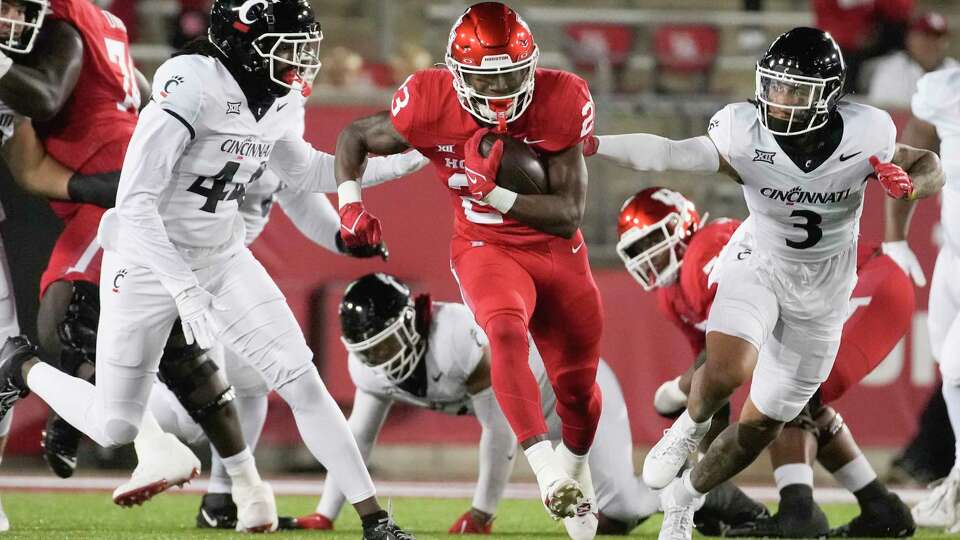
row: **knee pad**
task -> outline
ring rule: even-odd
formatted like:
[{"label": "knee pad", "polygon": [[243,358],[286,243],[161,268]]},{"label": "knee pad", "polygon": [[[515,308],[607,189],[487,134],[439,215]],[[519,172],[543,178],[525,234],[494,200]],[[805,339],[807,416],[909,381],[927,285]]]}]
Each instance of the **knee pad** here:
[{"label": "knee pad", "polygon": [[817,427],[817,431],[816,435],[818,444],[821,448],[825,446],[831,442],[835,436],[841,432],[845,425],[845,421],[842,417],[836,410],[829,406],[823,406],[814,417]]},{"label": "knee pad", "polygon": [[179,322],[177,322],[162,355],[158,377],[173,393],[194,421],[201,424],[212,415],[227,406],[235,397],[235,391],[218,372],[219,368],[206,352],[194,343],[187,346]]},{"label": "knee pad", "polygon": [[[69,375],[77,375],[81,365],[88,364],[87,368],[92,370],[95,365],[98,323],[100,314],[99,289],[95,284],[82,281],[72,282],[73,294],[62,321],[57,326],[57,335],[61,344],[60,369]],[[92,382],[93,377],[85,377]]]},{"label": "knee pad", "polygon": [[817,437],[819,433],[819,426],[815,420],[813,411],[810,403],[808,402],[797,417],[785,424],[785,428],[795,428],[811,434]]}]

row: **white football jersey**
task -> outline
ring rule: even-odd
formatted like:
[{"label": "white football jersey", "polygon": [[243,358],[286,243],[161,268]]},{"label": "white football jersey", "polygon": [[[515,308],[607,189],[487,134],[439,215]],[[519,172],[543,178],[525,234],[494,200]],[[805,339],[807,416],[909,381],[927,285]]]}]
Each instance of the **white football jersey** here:
[{"label": "white football jersey", "polygon": [[247,187],[245,197],[239,209],[245,225],[245,245],[250,245],[261,234],[269,219],[269,213],[277,199],[279,193],[284,187],[277,175],[268,169],[258,180]]},{"label": "white football jersey", "polygon": [[941,225],[946,241],[949,242],[955,253],[960,253],[960,68],[953,68],[929,73],[921,78],[917,86],[917,91],[912,100],[912,111],[914,116],[935,126],[940,141],[940,157],[946,177],[946,185],[942,193],[941,208]]},{"label": "white football jersey", "polygon": [[714,115],[709,124],[708,133],[721,155],[739,175],[758,248],[777,258],[798,262],[822,261],[852,248],[857,240],[867,177],[873,173],[868,157],[876,155],[882,162],[892,159],[895,148],[896,129],[888,113],[864,104],[841,102],[838,109],[844,124],[842,140],[831,156],[807,174],[781,149],[773,135],[759,123],[755,105],[744,102],[729,105]]},{"label": "white football jersey", "polygon": [[[428,348],[423,361],[426,365],[426,391],[424,396],[417,396],[398,387],[387,379],[380,370],[363,364],[354,354],[349,355],[348,366],[352,380],[359,389],[374,395],[450,414],[474,414],[465,383],[481,361],[487,342],[486,336],[476,324],[473,315],[465,305],[453,303],[433,302],[433,318],[428,338]],[[548,400],[552,411],[553,401],[547,398],[552,395],[552,389],[548,395],[544,390],[549,387],[542,360],[532,340],[530,340],[530,365],[541,387],[546,410]]]},{"label": "white football jersey", "polygon": [[244,236],[242,220],[237,211],[249,184],[258,180],[266,169],[275,146],[283,138],[302,141],[304,114],[301,96],[293,92],[276,100],[262,118],[256,119],[241,88],[222,63],[213,58],[200,55],[181,55],[166,61],[155,73],[152,99],[165,111],[184,123],[191,135],[191,140],[176,163],[172,179],[161,199],[160,212],[166,232],[174,245],[187,248],[216,248],[235,241],[239,244]]},{"label": "white football jersey", "polygon": [[[5,144],[13,136],[16,122],[16,113],[4,103],[0,100],[0,145]],[[1,205],[0,207],[0,221],[5,221],[5,213]]]}]

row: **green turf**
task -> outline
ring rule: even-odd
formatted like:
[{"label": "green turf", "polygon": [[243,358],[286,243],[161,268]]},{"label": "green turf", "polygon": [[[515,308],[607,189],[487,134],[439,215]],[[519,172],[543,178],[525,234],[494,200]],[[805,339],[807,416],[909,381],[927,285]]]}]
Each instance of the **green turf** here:
[{"label": "green turf", "polygon": [[[124,509],[115,507],[106,493],[4,493],[2,501],[12,525],[11,531],[0,536],[4,540],[17,538],[58,539],[112,539],[249,538],[249,536],[223,531],[200,530],[193,527],[199,498],[195,495],[162,495],[143,507]],[[394,516],[403,526],[416,533],[419,539],[450,539],[445,530],[470,504],[468,500],[413,498],[395,498],[392,502]],[[492,536],[513,539],[566,538],[561,525],[549,519],[538,501],[507,500],[502,503]],[[359,520],[346,508],[334,532],[307,531],[278,533],[282,539],[312,538],[325,540],[342,539],[358,540],[360,536]],[[312,512],[316,503],[316,497],[278,497],[279,511],[285,515],[299,515]],[[850,520],[857,512],[854,505],[825,505],[831,524],[838,525]],[[632,533],[634,537],[656,538],[660,519],[655,515]],[[925,531],[917,536],[925,539],[944,537],[948,535]]]}]

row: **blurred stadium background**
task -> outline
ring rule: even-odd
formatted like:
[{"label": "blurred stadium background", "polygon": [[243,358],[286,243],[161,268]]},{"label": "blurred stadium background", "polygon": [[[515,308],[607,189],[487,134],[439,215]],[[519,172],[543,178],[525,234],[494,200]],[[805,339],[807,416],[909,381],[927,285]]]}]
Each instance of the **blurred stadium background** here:
[{"label": "blurred stadium background", "polygon": [[[596,130],[601,134],[648,131],[678,139],[703,134],[709,117],[724,104],[753,97],[755,59],[776,35],[794,26],[817,25],[834,32],[854,66],[849,99],[870,101],[871,76],[886,62],[940,63],[940,56],[960,56],[960,39],[950,40],[950,29],[960,28],[960,2],[945,0],[515,0],[509,3],[526,18],[543,52],[541,66],[570,69],[589,80],[598,111]],[[448,267],[447,245],[452,228],[447,199],[429,168],[414,177],[370,192],[367,205],[382,218],[391,256],[389,263],[350,261],[325,252],[302,237],[276,207],[272,222],[253,249],[284,290],[314,349],[318,367],[335,397],[348,411],[353,393],[338,338],[335,309],[344,284],[367,271],[390,271],[440,300],[460,300]],[[737,184],[710,176],[637,174],[591,159],[588,209],[584,226],[596,277],[605,298],[606,324],[603,354],[619,376],[630,409],[636,452],[644,452],[667,424],[651,410],[652,393],[660,382],[681,372],[692,356],[681,336],[655,313],[654,302],[623,271],[615,252],[615,217],[624,198],[648,185],[665,184],[681,190],[710,216],[744,217],[745,211]],[[307,138],[319,148],[332,152],[339,129],[353,118],[385,108],[394,90],[410,72],[442,61],[449,27],[468,2],[431,0],[311,0],[324,31],[323,68],[308,111]],[[838,407],[882,471],[893,452],[913,435],[918,412],[939,380],[925,340],[926,289],[919,291],[913,330],[863,386],[849,393]],[[375,475],[381,478],[473,477],[478,427],[474,421],[396,406],[374,454]],[[12,263],[22,327],[35,334],[37,282],[59,225],[44,203],[3,184],[0,193],[9,218],[1,227]],[[98,0],[129,25],[137,66],[148,75],[179,45],[206,30],[207,0]],[[298,440],[289,412],[279,400],[273,403],[257,456],[265,471],[296,472],[317,468]],[[40,467],[40,430],[46,417],[46,407],[32,397],[18,407],[4,470]],[[923,202],[915,217],[911,241],[929,276],[936,253],[937,202]],[[81,452],[81,468],[126,466],[130,452],[98,450],[87,442]],[[882,193],[870,193],[862,227],[863,238],[880,241],[882,234]],[[908,93],[879,101],[901,126],[910,113]]]}]

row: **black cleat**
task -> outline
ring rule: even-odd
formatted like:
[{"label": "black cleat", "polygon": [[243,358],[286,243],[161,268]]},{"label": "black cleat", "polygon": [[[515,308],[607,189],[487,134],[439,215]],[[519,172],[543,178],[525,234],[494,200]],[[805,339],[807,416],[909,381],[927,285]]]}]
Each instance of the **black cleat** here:
[{"label": "black cleat", "polygon": [[861,508],[861,514],[848,523],[829,531],[829,537],[903,538],[913,536],[916,529],[916,524],[910,510],[896,494],[890,492],[889,496],[867,502]]},{"label": "black cleat", "polygon": [[77,461],[78,448],[81,436],[80,432],[57,414],[51,411],[45,429],[42,434],[41,445],[44,449],[43,458],[54,473],[61,478],[68,478],[72,476],[77,466]]},{"label": "black cleat", "polygon": [[828,535],[829,527],[827,518],[820,507],[814,503],[810,511],[800,515],[779,512],[774,516],[766,517],[740,527],[734,528],[726,532],[725,536],[732,537],[794,538],[824,538]]},{"label": "black cleat", "polygon": [[0,350],[0,420],[2,420],[17,401],[29,394],[29,389],[22,376],[22,367],[25,362],[38,356],[39,352],[38,348],[30,342],[26,336],[14,336],[8,338]]},{"label": "black cleat", "polygon": [[704,504],[694,515],[694,525],[699,533],[705,536],[724,536],[729,529],[738,528],[765,518],[769,518],[770,514],[766,507],[750,498],[732,482],[727,481],[717,486],[707,494]]},{"label": "black cleat", "polygon": [[363,527],[363,540],[416,540],[415,536],[403,530],[390,518],[385,518],[372,525]]},{"label": "black cleat", "polygon": [[208,493],[203,495],[200,508],[196,518],[196,525],[199,528],[212,529],[222,529],[235,530],[237,522],[237,508],[230,494],[220,493]]}]

